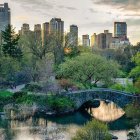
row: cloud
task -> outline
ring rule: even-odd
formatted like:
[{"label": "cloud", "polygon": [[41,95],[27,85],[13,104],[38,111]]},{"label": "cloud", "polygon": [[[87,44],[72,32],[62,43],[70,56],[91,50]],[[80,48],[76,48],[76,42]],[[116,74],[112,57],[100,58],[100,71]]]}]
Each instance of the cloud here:
[{"label": "cloud", "polygon": [[52,3],[47,0],[40,0],[42,1],[38,0],[32,0],[34,1],[30,0],[10,0],[19,4],[23,7],[26,8],[32,8],[29,10],[36,10],[34,11],[41,9],[46,9],[44,8],[48,9],[52,9],[54,7],[53,4],[54,3]]},{"label": "cloud", "polygon": [[56,7],[68,10],[79,10],[77,8],[68,6],[60,5]]},{"label": "cloud", "polygon": [[89,8],[89,11],[92,13],[97,13],[97,11],[92,8]]},{"label": "cloud", "polygon": [[139,19],[135,19],[129,18],[125,20],[127,21],[125,22],[127,22],[129,26],[135,26],[135,27],[140,25],[140,17]]},{"label": "cloud", "polygon": [[140,17],[140,14],[136,13],[132,14],[126,14],[123,16],[132,17]]},{"label": "cloud", "polygon": [[29,8],[32,12],[36,11],[34,12],[41,12],[45,10],[46,12],[46,13],[57,9],[58,11],[58,9],[73,10],[77,10],[77,8],[71,6],[63,5],[58,5],[58,2],[55,0],[50,0],[52,1],[48,0],[10,0],[17,3],[21,5],[21,7],[25,8],[23,9],[28,9],[29,11]]},{"label": "cloud", "polygon": [[109,5],[117,8],[118,9],[128,11],[136,11],[134,12],[140,11],[140,0],[90,0],[95,4],[96,4],[100,5],[98,4],[103,5]]}]

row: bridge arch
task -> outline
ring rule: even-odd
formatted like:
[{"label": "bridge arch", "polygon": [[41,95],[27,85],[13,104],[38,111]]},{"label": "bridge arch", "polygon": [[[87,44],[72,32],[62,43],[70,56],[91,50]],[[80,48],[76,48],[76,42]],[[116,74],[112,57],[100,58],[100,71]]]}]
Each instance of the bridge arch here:
[{"label": "bridge arch", "polygon": [[139,98],[140,100],[140,97],[135,95],[131,93],[128,93],[115,90],[100,88],[100,89],[84,90],[79,91],[71,92],[66,93],[66,96],[73,101],[74,101],[76,109],[78,109],[85,103],[91,100],[96,100],[94,99],[98,100],[111,101],[118,105],[120,107],[124,107],[128,104],[134,102],[132,101]]}]

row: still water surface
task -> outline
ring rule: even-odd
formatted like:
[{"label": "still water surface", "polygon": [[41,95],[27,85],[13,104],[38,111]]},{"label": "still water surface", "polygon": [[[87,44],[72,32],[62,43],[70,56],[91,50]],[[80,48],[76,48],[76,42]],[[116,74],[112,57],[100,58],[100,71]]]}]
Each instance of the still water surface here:
[{"label": "still water surface", "polygon": [[82,112],[77,112],[70,115],[66,115],[59,117],[55,117],[47,118],[46,116],[38,115],[35,116],[23,121],[15,120],[9,121],[2,119],[0,119],[0,140],[47,140],[51,138],[55,140],[69,140],[75,135],[76,131],[88,121],[95,118],[102,121],[107,122],[111,131],[111,133],[119,138],[119,140],[127,140],[127,134],[129,130],[134,128],[135,124],[131,123],[132,120],[128,120],[124,115],[125,113],[123,110],[113,103],[106,103],[102,100],[99,107],[97,108],[93,108],[89,110]]}]

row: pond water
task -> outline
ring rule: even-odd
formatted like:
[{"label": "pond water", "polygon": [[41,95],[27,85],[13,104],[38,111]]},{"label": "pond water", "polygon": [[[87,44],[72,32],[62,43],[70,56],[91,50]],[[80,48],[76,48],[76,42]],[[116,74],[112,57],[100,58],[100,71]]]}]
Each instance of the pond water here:
[{"label": "pond water", "polygon": [[51,140],[49,139],[58,140],[69,140],[75,135],[76,131],[77,130],[81,127],[88,121],[95,118],[102,121],[107,122],[111,133],[119,138],[119,140],[127,140],[127,134],[129,130],[133,129],[135,125],[140,123],[126,118],[124,114],[126,113],[123,110],[113,103],[107,103],[103,101],[101,101],[99,107],[95,108],[88,109],[84,111],[79,111],[69,115],[66,115],[58,117],[47,117],[39,114],[35,116],[28,119],[19,121],[20,120],[15,120],[9,121],[1,118],[0,121],[0,140]]}]

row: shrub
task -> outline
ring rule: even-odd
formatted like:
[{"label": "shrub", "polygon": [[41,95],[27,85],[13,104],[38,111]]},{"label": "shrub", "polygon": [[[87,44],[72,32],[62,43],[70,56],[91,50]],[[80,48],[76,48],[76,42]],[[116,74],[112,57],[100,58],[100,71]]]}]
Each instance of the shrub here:
[{"label": "shrub", "polygon": [[77,132],[74,138],[71,139],[73,140],[111,140],[111,135],[109,133],[107,125],[103,123],[96,120],[94,120],[92,121],[87,123],[84,127],[77,131]]},{"label": "shrub", "polygon": [[73,83],[70,81],[66,79],[62,79],[58,81],[60,82],[59,83],[61,87],[67,91],[68,91],[69,88],[73,86]]},{"label": "shrub", "polygon": [[140,138],[140,124],[138,125],[137,125],[133,131],[128,134],[128,140],[139,140]]},{"label": "shrub", "polygon": [[139,90],[136,88],[138,87],[136,87],[132,84],[127,83],[126,88],[125,86],[125,91],[131,93],[135,93],[133,94],[138,93]]},{"label": "shrub", "polygon": [[135,87],[137,88],[139,94],[140,92],[140,79],[138,79],[135,83]]},{"label": "shrub", "polygon": [[130,118],[140,118],[140,106],[135,106],[134,104],[130,104],[126,106],[125,111],[127,117]]},{"label": "shrub", "polygon": [[13,93],[10,93],[12,92],[2,90],[1,92],[0,90],[0,105],[2,105],[2,106],[11,102],[12,101],[12,97]]},{"label": "shrub", "polygon": [[115,85],[111,86],[111,89],[117,90],[124,91],[125,87],[120,84],[113,84]]},{"label": "shrub", "polygon": [[13,93],[12,93],[8,91],[3,90],[1,91],[0,92],[0,97],[4,98],[11,97],[12,97]]},{"label": "shrub", "polygon": [[22,92],[15,92],[13,95],[13,97],[15,100],[19,98],[23,98],[22,97],[27,95],[27,92],[20,91]]},{"label": "shrub", "polygon": [[74,103],[69,99],[65,97],[54,96],[50,96],[49,98],[48,96],[47,103],[49,107],[50,105],[50,108],[57,112],[66,111],[70,109],[74,108]]},{"label": "shrub", "polygon": [[27,92],[17,92],[15,93],[14,93],[13,97],[15,101],[15,103],[19,104],[23,104],[32,105],[36,100],[36,96],[34,95],[28,95]]},{"label": "shrub", "polygon": [[42,86],[38,84],[34,83],[29,83],[31,84],[26,84],[24,89],[28,91],[34,92],[38,92],[42,90]]}]

